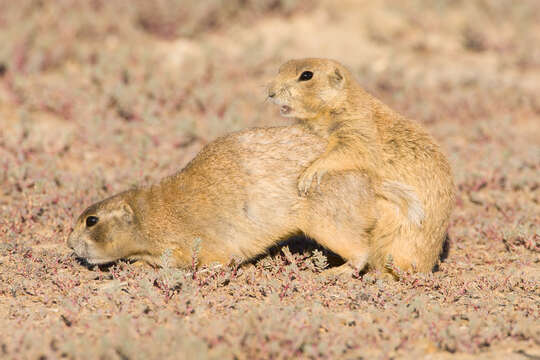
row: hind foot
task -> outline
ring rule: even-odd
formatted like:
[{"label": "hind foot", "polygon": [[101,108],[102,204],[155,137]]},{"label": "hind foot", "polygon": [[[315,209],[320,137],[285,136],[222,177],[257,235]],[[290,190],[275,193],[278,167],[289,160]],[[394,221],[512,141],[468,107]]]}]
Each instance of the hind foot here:
[{"label": "hind foot", "polygon": [[328,277],[346,276],[350,276],[356,273],[360,272],[366,268],[368,258],[367,254],[366,254],[356,259],[347,261],[346,263],[340,266],[335,267],[324,271],[323,274]]}]

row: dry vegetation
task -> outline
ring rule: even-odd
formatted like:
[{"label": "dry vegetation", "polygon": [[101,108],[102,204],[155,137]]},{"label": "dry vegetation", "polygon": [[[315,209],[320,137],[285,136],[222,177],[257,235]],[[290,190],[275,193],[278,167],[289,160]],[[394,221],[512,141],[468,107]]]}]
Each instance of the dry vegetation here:
[{"label": "dry vegetation", "polygon": [[[431,358],[540,359],[539,221],[540,119],[540,3],[535,0],[452,1],[448,0],[380,1],[339,1],[267,0],[203,1],[159,0],[149,7],[149,1],[0,0],[0,358],[121,358],[235,359],[333,358],[362,359]],[[276,110],[264,102],[264,84],[286,58],[314,56],[333,57],[349,65],[364,86],[395,108],[425,124],[443,146],[452,162],[459,194],[451,225],[448,256],[432,275],[403,274],[399,282],[380,281],[375,273],[352,279],[320,277],[326,261],[319,252],[304,248],[290,253],[286,248],[248,268],[212,269],[191,274],[170,268],[164,255],[162,269],[141,268],[123,262],[108,268],[86,269],[73,258],[64,243],[75,218],[88,204],[138,183],[149,183],[180,169],[206,143],[223,133],[250,126],[266,126],[281,123]]]}]

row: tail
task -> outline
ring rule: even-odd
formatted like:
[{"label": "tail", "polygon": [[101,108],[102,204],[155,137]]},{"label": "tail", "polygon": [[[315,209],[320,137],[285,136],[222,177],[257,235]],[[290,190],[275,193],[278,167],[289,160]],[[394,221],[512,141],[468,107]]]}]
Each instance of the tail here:
[{"label": "tail", "polygon": [[421,227],[425,215],[423,206],[414,188],[406,184],[395,181],[384,181],[381,185],[378,195],[379,195],[387,200],[396,204],[407,218],[414,224]]}]

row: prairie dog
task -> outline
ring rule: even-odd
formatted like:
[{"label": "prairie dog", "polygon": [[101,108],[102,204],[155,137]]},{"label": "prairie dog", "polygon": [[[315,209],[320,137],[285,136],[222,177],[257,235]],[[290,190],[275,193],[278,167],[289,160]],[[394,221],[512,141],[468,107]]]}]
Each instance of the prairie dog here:
[{"label": "prairie dog", "polygon": [[226,264],[233,258],[247,260],[261,254],[284,238],[302,231],[344,258],[353,261],[360,255],[365,257],[369,247],[369,233],[376,223],[374,198],[366,176],[358,172],[352,172],[329,178],[325,183],[323,196],[301,197],[296,190],[296,180],[301,170],[323,151],[325,143],[298,126],[248,130],[223,137],[209,144],[181,171],[150,187],[128,190],[91,206],[80,215],[68,240],[68,244],[78,256],[93,264],[107,263],[119,259],[141,260],[158,266],[164,250],[170,249],[177,267],[191,267],[195,240],[200,239],[198,259],[200,265],[216,262]]},{"label": "prairie dog", "polygon": [[[298,176],[305,167],[324,152],[326,141],[298,126],[252,129],[225,136],[207,145],[183,170],[150,187],[132,189],[90,206],[80,215],[68,240],[68,244],[78,256],[93,264],[105,263],[119,259],[141,260],[158,266],[163,252],[170,249],[176,267],[191,267],[194,243],[200,238],[198,256],[199,266],[216,262],[226,264],[234,257],[245,261],[255,257],[291,234],[302,232],[342,257],[353,267],[362,268],[367,264],[372,268],[383,268],[388,255],[392,256],[397,267],[430,272],[438,257],[444,239],[449,208],[435,209],[428,204],[426,219],[434,223],[420,228],[414,226],[392,205],[380,204],[373,192],[369,177],[360,171],[347,171],[329,175],[321,185],[321,192],[308,197],[298,195],[296,184]],[[426,194],[438,193],[445,197],[444,187],[442,179]],[[426,228],[432,232],[423,233]]]},{"label": "prairie dog", "polygon": [[[377,225],[373,232],[370,262],[381,263],[383,254],[391,254],[398,267],[410,268],[410,259],[417,256],[425,259],[417,267],[425,271],[435,262],[434,254],[439,254],[448,224],[450,214],[454,206],[455,190],[450,167],[446,158],[434,140],[421,125],[402,116],[362,89],[344,66],[334,60],[311,58],[288,61],[280,67],[278,74],[268,87],[268,97],[275,103],[281,106],[281,115],[295,119],[310,132],[327,141],[324,152],[315,158],[299,177],[298,187],[301,192],[308,191],[314,178],[323,185],[328,175],[355,169],[367,175],[373,185],[373,190],[377,196]],[[408,215],[409,222],[403,222],[402,218],[391,213],[397,204]]]},{"label": "prairie dog", "polygon": [[[415,155],[430,155],[424,149],[434,147],[434,142],[419,125],[399,115],[362,89],[347,69],[336,61],[324,59],[309,58],[289,61],[281,66],[277,75],[268,88],[268,97],[275,103],[281,106],[281,115],[295,119],[314,133],[328,141],[325,151],[306,168],[298,179],[298,190],[306,195],[314,184],[320,184],[326,173],[350,170],[359,170],[365,172],[372,181],[376,195],[397,204],[407,214],[413,223],[420,225],[423,219],[423,208],[416,193],[417,189],[412,188],[405,178],[394,172],[395,166],[408,167],[408,161],[415,161]],[[401,156],[400,152],[407,152],[406,156]]]}]

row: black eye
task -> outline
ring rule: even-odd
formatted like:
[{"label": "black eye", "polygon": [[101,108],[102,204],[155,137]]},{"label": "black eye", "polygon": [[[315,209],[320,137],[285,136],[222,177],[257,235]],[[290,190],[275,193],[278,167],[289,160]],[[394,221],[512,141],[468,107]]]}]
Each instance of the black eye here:
[{"label": "black eye", "polygon": [[90,216],[86,218],[86,225],[87,227],[91,227],[95,225],[99,220],[99,218],[95,216]]},{"label": "black eye", "polygon": [[310,80],[313,76],[313,72],[309,71],[303,71],[298,80],[301,81],[306,81]]}]

